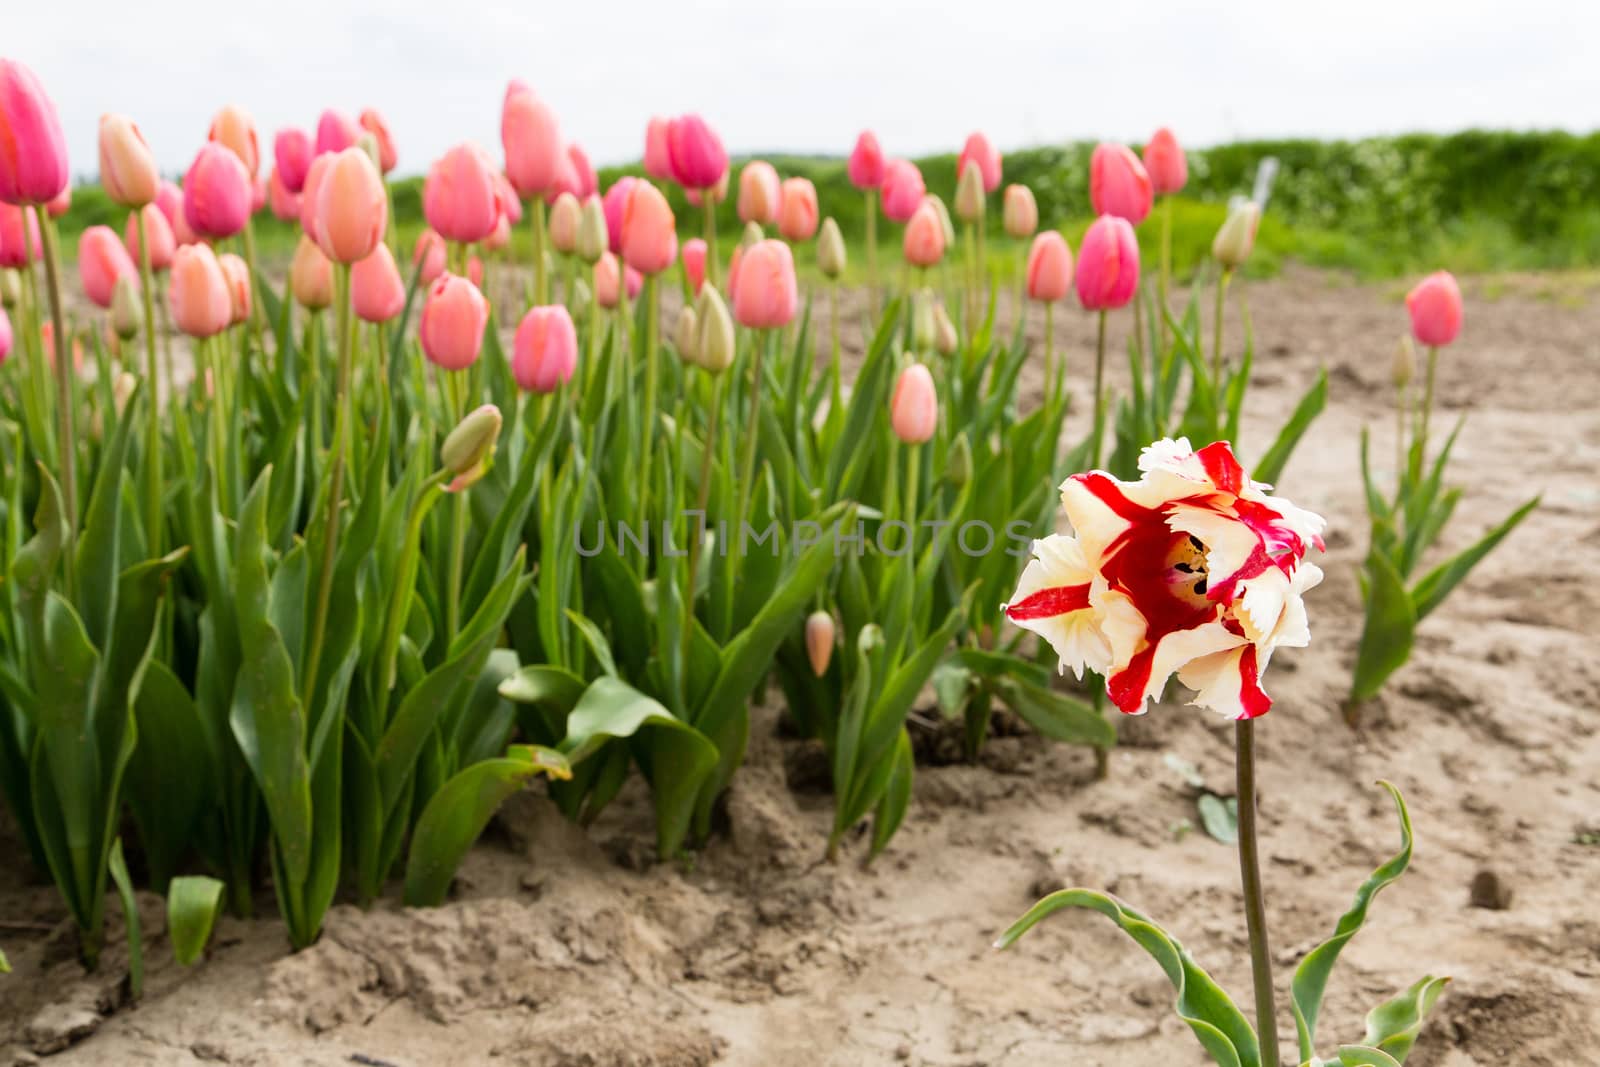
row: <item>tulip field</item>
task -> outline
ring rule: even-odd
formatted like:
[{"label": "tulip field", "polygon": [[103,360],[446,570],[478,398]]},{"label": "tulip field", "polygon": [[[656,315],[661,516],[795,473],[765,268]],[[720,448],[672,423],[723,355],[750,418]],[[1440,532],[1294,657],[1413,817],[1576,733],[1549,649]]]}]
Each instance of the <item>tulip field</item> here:
[{"label": "tulip field", "polygon": [[[134,114],[100,118],[97,161],[69,159],[51,92],[22,61],[0,57],[0,1062],[636,1065],[1072,1064],[1366,1067],[1600,1063],[1600,926],[1592,914],[1600,861],[1592,564],[1600,529],[1596,288],[1584,273],[1354,276],[1256,255],[1274,215],[1277,182],[1300,221],[1318,209],[1296,155],[1237,168],[1225,148],[1193,155],[1168,128],[1020,181],[982,132],[927,172],[865,131],[824,171],[729,156],[710,115],[643,122],[642,166],[600,175],[547,101],[520,80],[500,100],[500,144],[459,143],[403,181],[404,116],[326,110],[313,128],[261,129],[242,107],[220,108],[183,174],[164,178]],[[1240,176],[1196,243],[1190,170]]]}]

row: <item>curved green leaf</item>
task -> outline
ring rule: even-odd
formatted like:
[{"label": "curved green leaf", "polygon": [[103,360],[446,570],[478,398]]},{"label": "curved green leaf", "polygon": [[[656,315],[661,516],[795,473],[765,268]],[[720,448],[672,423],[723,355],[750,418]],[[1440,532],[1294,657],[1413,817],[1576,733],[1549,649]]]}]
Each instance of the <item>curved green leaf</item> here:
[{"label": "curved green leaf", "polygon": [[1059,741],[1108,749],[1116,745],[1116,730],[1111,721],[1089,704],[1027,680],[1019,675],[999,676],[994,684],[994,691],[1014,712],[1043,736]]},{"label": "curved green leaf", "polygon": [[1385,1052],[1398,1062],[1403,1062],[1413,1046],[1425,1019],[1450,980],[1446,977],[1425,976],[1400,994],[1377,1006],[1366,1016],[1366,1031],[1362,1044]]},{"label": "curved green leaf", "polygon": [[1323,410],[1326,404],[1328,387],[1326,368],[1320,370],[1316,381],[1299,402],[1272,445],[1250,473],[1254,480],[1275,484],[1293,451],[1313,421]]},{"label": "curved green leaf", "polygon": [[132,883],[125,861],[121,837],[117,837],[111,847],[108,866],[124,912],[129,970],[129,991],[132,999],[137,1000],[142,996],[143,983],[142,933],[139,913]]},{"label": "curved green leaf", "polygon": [[1358,648],[1350,698],[1355,703],[1376,695],[1390,675],[1407,661],[1411,651],[1417,617],[1412,600],[1397,569],[1386,555],[1376,549],[1368,554],[1365,569],[1367,579],[1366,617]]},{"label": "curved green leaf", "polygon": [[1338,1067],[1400,1067],[1399,1061],[1379,1049],[1352,1045],[1339,1048]]},{"label": "curved green leaf", "polygon": [[1395,801],[1400,821],[1402,838],[1400,850],[1370,876],[1357,891],[1353,905],[1339,920],[1334,935],[1308,953],[1295,970],[1291,988],[1291,1007],[1295,1019],[1301,1058],[1310,1060],[1315,1054],[1315,1030],[1325,990],[1333,967],[1346,944],[1364,924],[1371,901],[1379,891],[1399,877],[1409,865],[1413,844],[1412,830],[1407,809],[1399,791],[1386,780],[1379,783]]},{"label": "curved green leaf", "polygon": [[221,904],[224,886],[221,881],[206,876],[181,876],[173,879],[168,890],[167,900],[168,932],[176,959],[182,966],[189,966],[199,960],[209,940]]},{"label": "curved green leaf", "polygon": [[1433,611],[1468,573],[1490,552],[1540,503],[1541,497],[1536,496],[1521,506],[1506,519],[1473,544],[1431,571],[1418,581],[1412,594],[1416,618],[1420,620]]},{"label": "curved green leaf", "polygon": [[1067,889],[1046,896],[1011,926],[996,943],[996,948],[1007,948],[1041,919],[1064,907],[1085,907],[1105,915],[1149,953],[1161,966],[1176,991],[1175,1010],[1220,1067],[1260,1067],[1258,1037],[1236,1005],[1176,940],[1140,913],[1105,894],[1083,889]]}]

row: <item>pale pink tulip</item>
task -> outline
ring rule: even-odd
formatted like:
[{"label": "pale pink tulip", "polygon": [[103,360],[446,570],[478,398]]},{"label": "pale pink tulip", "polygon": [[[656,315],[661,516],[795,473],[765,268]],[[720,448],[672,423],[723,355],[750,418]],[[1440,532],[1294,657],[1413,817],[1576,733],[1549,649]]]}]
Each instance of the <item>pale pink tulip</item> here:
[{"label": "pale pink tulip", "polygon": [[938,401],[936,387],[928,368],[920,363],[913,363],[900,372],[891,399],[891,425],[897,437],[907,445],[920,445],[931,439],[937,429],[938,419]]},{"label": "pale pink tulip", "polygon": [[999,153],[982,132],[973,132],[967,139],[959,156],[956,171],[958,179],[969,164],[978,166],[982,177],[985,194],[991,194],[999,187],[1002,176],[1002,161]]},{"label": "pale pink tulip", "polygon": [[80,279],[85,293],[92,302],[102,308],[110,308],[115,286],[119,278],[128,277],[137,285],[138,271],[117,234],[109,226],[97,225],[85,229],[80,237],[78,247],[78,263]]},{"label": "pale pink tulip", "polygon": [[[171,226],[155,202],[140,208],[138,214],[142,215],[150,246],[150,269],[156,272],[164,271],[170,267],[177,245]],[[137,265],[140,260],[140,251],[138,217],[131,211],[124,227],[124,245],[131,260]]]},{"label": "pale pink tulip", "polygon": [[490,311],[489,303],[477,287],[466,278],[446,273],[430,286],[420,319],[419,332],[425,356],[443,370],[459,371],[471,366],[479,356]]},{"label": "pale pink tulip", "polygon": [[299,220],[301,212],[301,194],[291,192],[282,180],[278,167],[275,165],[268,178],[268,202],[274,216],[281,221],[290,222]]},{"label": "pale pink tulip", "polygon": [[331,156],[316,191],[315,238],[323,253],[335,262],[348,265],[366,258],[382,240],[387,220],[387,197],[381,176],[369,157],[360,148],[350,148]]},{"label": "pale pink tulip", "polygon": [[608,247],[614,253],[620,254],[622,249],[622,223],[625,205],[633,187],[640,180],[632,176],[625,175],[617,179],[607,191],[602,200],[606,224]]},{"label": "pale pink tulip", "polygon": [[197,243],[180,247],[175,253],[168,288],[168,303],[174,324],[184,333],[195,338],[207,338],[222,332],[232,322],[233,300],[226,277],[215,255],[209,246]]},{"label": "pale pink tulip", "polygon": [[746,328],[768,329],[786,326],[794,319],[798,305],[798,290],[793,257],[789,246],[782,241],[769,239],[757,242],[744,250],[737,271],[737,293],[733,296],[735,319]]},{"label": "pale pink tulip", "polygon": [[672,167],[669,138],[670,120],[664,117],[657,116],[650,119],[647,125],[645,148],[643,165],[647,175],[658,181],[673,180],[674,175]]},{"label": "pale pink tulip", "polygon": [[405,287],[394,259],[387,245],[379,242],[369,256],[355,263],[351,270],[351,296],[353,310],[358,317],[369,323],[387,322],[399,315],[403,308],[405,299]]},{"label": "pale pink tulip", "polygon": [[1419,344],[1427,346],[1447,346],[1459,336],[1463,318],[1463,301],[1459,287],[1453,275],[1446,271],[1438,271],[1426,277],[1408,293],[1405,299],[1412,322],[1413,333]]},{"label": "pale pink tulip", "polygon": [[221,144],[231,150],[244,166],[248,176],[253,178],[259,170],[260,158],[256,128],[252,117],[241,108],[234,105],[227,105],[220,110],[213,120],[208,132],[208,140]]},{"label": "pale pink tulip", "polygon": [[906,261],[913,266],[925,268],[937,265],[944,255],[946,241],[943,224],[932,201],[925,201],[915,212],[905,228],[903,250]]},{"label": "pale pink tulip", "polygon": [[578,345],[575,329],[566,307],[559,305],[532,307],[522,319],[515,334],[512,370],[519,387],[525,390],[542,394],[553,392],[572,378],[576,366]]},{"label": "pale pink tulip", "polygon": [[640,180],[634,183],[624,204],[622,223],[622,252],[625,263],[642,274],[653,275],[669,268],[678,255],[674,215],[664,195],[650,181]]},{"label": "pale pink tulip", "polygon": [[160,188],[160,177],[154,158],[138,126],[124,115],[106,114],[100,117],[98,144],[101,183],[111,201],[126,207],[139,208],[154,201]]},{"label": "pale pink tulip", "polygon": [[692,294],[698,296],[704,284],[708,250],[705,240],[698,238],[694,238],[684,243],[681,250],[681,256],[686,276],[689,280]]},{"label": "pale pink tulip", "polygon": [[557,182],[563,150],[558,121],[553,111],[522,82],[513,79],[506,92],[502,107],[501,131],[506,173],[518,195],[529,198],[544,198]]},{"label": "pale pink tulip", "polygon": [[776,170],[771,164],[761,160],[755,160],[746,164],[740,171],[737,210],[741,222],[765,226],[777,221],[781,195],[780,180]]},{"label": "pale pink tulip", "polygon": [[1026,284],[1028,298],[1037,301],[1051,303],[1064,299],[1070,290],[1073,276],[1073,261],[1069,246],[1059,231],[1051,229],[1038,234],[1034,240],[1027,259]]},{"label": "pale pink tulip", "polygon": [[31,207],[23,207],[0,201],[0,268],[19,268],[27,265],[32,260],[37,261],[41,256],[42,248],[38,220]]},{"label": "pale pink tulip", "polygon": [[386,175],[395,169],[398,159],[397,151],[391,130],[382,116],[375,108],[365,108],[359,115],[358,124],[364,130],[372,134],[378,144],[379,154],[378,165],[381,172]]},{"label": "pale pink tulip", "polygon": [[231,304],[230,324],[235,325],[247,322],[251,316],[252,300],[252,286],[248,266],[240,256],[232,253],[224,253],[218,257],[218,262],[228,285]]},{"label": "pale pink tulip", "polygon": [[1152,136],[1143,153],[1143,162],[1150,179],[1153,195],[1168,195],[1178,192],[1186,185],[1188,174],[1186,155],[1170,129],[1163,127]]},{"label": "pale pink tulip", "polygon": [[435,231],[428,229],[420,233],[415,244],[412,259],[412,265],[415,270],[420,265],[419,281],[424,286],[428,286],[445,271],[448,250],[444,239]]},{"label": "pale pink tulip", "polygon": [[790,242],[803,242],[815,235],[819,222],[819,212],[817,194],[814,184],[808,179],[801,177],[793,177],[784,181],[781,188],[778,228],[781,235]]},{"label": "pale pink tulip", "polygon": [[489,236],[493,231],[501,211],[498,199],[494,172],[484,151],[476,145],[464,143],[452,148],[431,167],[425,180],[423,194],[424,213],[430,226],[447,240],[465,243],[475,243]]},{"label": "pale pink tulip", "polygon": [[333,277],[332,264],[310,237],[302,234],[291,262],[289,278],[291,292],[297,302],[309,310],[321,310],[331,306],[333,295]]},{"label": "pale pink tulip", "polygon": [[314,155],[320,155],[339,152],[355,145],[361,134],[361,127],[346,114],[336,109],[330,108],[323,111],[319,119],[314,150]]}]

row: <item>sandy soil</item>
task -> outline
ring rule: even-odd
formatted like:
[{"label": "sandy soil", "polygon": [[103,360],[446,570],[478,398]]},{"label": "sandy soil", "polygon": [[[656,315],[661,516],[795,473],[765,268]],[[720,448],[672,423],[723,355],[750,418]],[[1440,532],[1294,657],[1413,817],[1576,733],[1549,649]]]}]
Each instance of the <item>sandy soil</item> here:
[{"label": "sandy soil", "polygon": [[[1066,884],[1109,889],[1162,921],[1244,1002],[1249,980],[1234,853],[1199,831],[1193,793],[1165,761],[1178,755],[1226,793],[1232,776],[1228,727],[1199,711],[1170,703],[1125,727],[1107,782],[1094,782],[1090,754],[1024,737],[996,738],[980,766],[924,766],[907,826],[875,867],[819,864],[830,807],[816,752],[778,734],[774,713],[757,716],[750,762],[730,796],[730,833],[686,865],[655,865],[643,790],[632,788],[587,835],[564,824],[538,795],[519,797],[465,863],[453,902],[433,911],[336,907],[318,946],[291,957],[277,922],[222,920],[209,959],[185,972],[171,962],[159,900],[144,900],[149,978],[142,1004],[125,1003],[120,919],[102,973],[86,979],[71,959],[69,926],[49,887],[27,883],[14,860],[0,865],[0,937],[17,971],[0,982],[0,1066],[26,1062],[77,1035],[50,1064],[508,1064],[556,1067],[656,1067],[866,1064],[1169,1067],[1204,1062],[1156,965],[1098,915],[1060,914],[1005,954],[989,942],[1040,894]],[[1355,445],[1362,424],[1373,424],[1375,457],[1393,455],[1387,384],[1391,349],[1405,322],[1397,286],[1367,287],[1325,274],[1295,272],[1248,288],[1260,348],[1243,452],[1257,453],[1321,364],[1331,372],[1331,405],[1281,481],[1285,494],[1331,518],[1326,584],[1310,598],[1315,645],[1277,657],[1267,681],[1279,704],[1261,726],[1265,871],[1281,988],[1299,955],[1329,932],[1359,882],[1397,843],[1392,807],[1373,781],[1392,778],[1409,798],[1418,836],[1413,870],[1383,895],[1334,976],[1321,1026],[1325,1041],[1358,1039],[1365,1009],[1428,972],[1455,976],[1410,1062],[1420,1067],[1600,1063],[1600,765],[1596,555],[1600,545],[1600,303],[1584,284],[1533,278],[1471,283],[1465,337],[1445,357],[1439,389],[1446,412],[1470,414],[1453,471],[1470,488],[1448,540],[1459,546],[1537,489],[1545,505],[1422,629],[1416,654],[1355,733],[1338,716],[1360,622],[1354,570],[1366,542]],[[1093,335],[1088,316],[1067,315],[1057,328],[1082,385]],[[1469,884],[1489,869],[1512,894],[1501,911],[1469,906]]]}]

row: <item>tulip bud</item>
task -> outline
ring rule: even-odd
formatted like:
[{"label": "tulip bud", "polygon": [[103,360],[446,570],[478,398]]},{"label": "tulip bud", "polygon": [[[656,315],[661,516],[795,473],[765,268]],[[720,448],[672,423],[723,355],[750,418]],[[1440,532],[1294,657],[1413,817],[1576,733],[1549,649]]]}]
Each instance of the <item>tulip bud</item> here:
[{"label": "tulip bud", "polygon": [[737,211],[739,218],[747,224],[767,225],[777,221],[781,195],[780,181],[776,169],[767,161],[755,160],[745,165],[740,172]]},{"label": "tulip bud", "polygon": [[79,274],[85,293],[93,303],[102,308],[110,308],[115,282],[121,277],[137,277],[137,270],[116,233],[109,226],[97,225],[85,229],[79,239]]},{"label": "tulip bud", "polygon": [[866,190],[879,188],[884,181],[885,162],[879,142],[872,131],[865,131],[860,134],[848,160],[847,168],[849,180],[858,189]]},{"label": "tulip bud", "polygon": [[1002,163],[1000,155],[985,135],[979,132],[975,132],[968,137],[958,158],[957,165],[958,180],[970,170],[978,170],[985,196],[999,188],[1002,175]]},{"label": "tulip bud", "polygon": [[1417,341],[1425,346],[1434,347],[1450,345],[1460,333],[1463,315],[1463,303],[1459,287],[1453,276],[1447,271],[1439,271],[1427,277],[1408,293],[1405,299],[1412,321],[1413,333]]},{"label": "tulip bud", "polygon": [[183,246],[175,253],[168,289],[168,301],[174,324],[184,333],[195,338],[213,337],[228,327],[232,317],[232,298],[227,278],[210,246],[198,243]]},{"label": "tulip bud", "polygon": [[1233,270],[1243,265],[1252,251],[1260,216],[1260,207],[1252,201],[1239,201],[1232,205],[1224,222],[1217,233],[1212,246],[1213,255],[1226,270]]},{"label": "tulip bud", "polygon": [[817,248],[817,264],[824,276],[831,280],[836,280],[844,273],[847,263],[847,254],[842,234],[835,220],[830,216],[822,222]]},{"label": "tulip bud", "polygon": [[967,433],[963,430],[952,442],[943,477],[946,483],[958,490],[964,487],[971,478],[973,463],[973,459]]},{"label": "tulip bud", "polygon": [[732,365],[735,354],[734,323],[726,304],[714,286],[708,284],[703,287],[696,308],[697,329],[694,347],[697,365],[713,374],[720,373]]},{"label": "tulip bud", "polygon": [[549,223],[549,234],[551,243],[557,252],[566,255],[571,255],[576,251],[578,231],[581,219],[582,209],[579,201],[571,192],[563,191],[556,198],[551,208]]},{"label": "tulip bud", "polygon": [[116,413],[120,416],[125,412],[127,406],[139,384],[138,379],[131,373],[124,371],[117,374],[113,382],[113,402]]},{"label": "tulip bud", "polygon": [[780,188],[780,201],[778,225],[780,234],[787,240],[798,243],[809,239],[816,233],[818,225],[818,205],[816,188],[810,180],[802,177],[794,177],[784,181]]},{"label": "tulip bud", "polygon": [[907,445],[919,445],[931,439],[937,427],[938,415],[937,391],[931,374],[925,365],[913,362],[899,374],[891,400],[891,425],[897,437]]},{"label": "tulip bud", "polygon": [[1188,173],[1186,156],[1170,129],[1163,127],[1154,134],[1144,148],[1143,162],[1150,177],[1154,195],[1169,195],[1180,191],[1187,182]]},{"label": "tulip bud", "polygon": [[459,492],[473,485],[487,472],[488,464],[494,453],[503,422],[499,409],[494,404],[484,404],[466,415],[460,423],[447,436],[440,451],[441,465],[456,476],[445,491]]},{"label": "tulip bud", "polygon": [[396,168],[398,160],[397,150],[389,127],[379,112],[371,108],[362,110],[358,118],[358,125],[373,137],[377,150],[377,155],[374,160],[382,174],[387,174]]},{"label": "tulip bud", "polygon": [[939,220],[944,238],[946,248],[954,244],[956,236],[951,215],[944,201],[936,195],[930,193],[926,198],[926,202],[932,206]]},{"label": "tulip bud", "polygon": [[752,222],[745,224],[741,232],[740,247],[747,249],[765,240],[765,234],[760,226]]},{"label": "tulip bud", "polygon": [[906,226],[903,241],[903,253],[908,264],[921,268],[936,266],[942,258],[947,244],[945,235],[934,200],[930,197],[919,208]]},{"label": "tulip bud", "polygon": [[332,304],[332,265],[316,244],[309,237],[302,235],[291,262],[289,275],[290,289],[296,301],[309,310],[323,310]]},{"label": "tulip bud", "polygon": [[975,223],[985,212],[985,195],[982,171],[978,165],[970,165],[963,168],[958,183],[955,199],[956,215],[966,222]]},{"label": "tulip bud", "polygon": [[609,248],[608,228],[603,203],[600,198],[592,196],[583,201],[575,242],[575,251],[580,260],[592,266],[597,263]]},{"label": "tulip bud", "polygon": [[679,311],[674,330],[674,341],[679,357],[687,363],[698,365],[697,346],[697,334],[698,324],[694,306],[685,304]]},{"label": "tulip bud", "polygon": [[377,137],[370,131],[364,131],[356,140],[354,147],[360,150],[372,163],[375,169],[381,173],[381,148]]},{"label": "tulip bud", "polygon": [[948,356],[953,355],[959,347],[959,338],[955,326],[942,302],[935,302],[934,307],[935,332],[934,347],[941,355]]},{"label": "tulip bud", "polygon": [[1413,378],[1416,364],[1415,348],[1412,339],[1409,335],[1403,335],[1398,343],[1394,356],[1392,367],[1392,380],[1397,390],[1404,390]]},{"label": "tulip bud", "polygon": [[20,274],[15,270],[7,268],[0,270],[0,306],[11,309],[20,301],[21,292]]},{"label": "tulip bud", "polygon": [[123,206],[138,208],[153,202],[160,188],[160,177],[154,158],[137,125],[123,115],[107,114],[101,116],[99,127],[99,162],[101,183],[110,199]]},{"label": "tulip bud", "polygon": [[806,619],[804,635],[808,658],[815,675],[820,678],[826,674],[834,648],[835,640],[835,626],[832,616],[827,612],[818,610]]},{"label": "tulip bud", "polygon": [[136,335],[142,322],[138,287],[131,275],[117,277],[113,290],[110,308],[110,320],[113,331],[121,340],[129,340]]},{"label": "tulip bud", "polygon": [[69,186],[69,174],[66,144],[55,106],[32,71],[15,60],[0,59],[0,127],[5,133],[0,138],[0,201],[15,205],[48,203]]},{"label": "tulip bud", "polygon": [[1006,233],[1014,239],[1022,240],[1032,236],[1038,225],[1038,207],[1031,189],[1024,185],[1014,184],[1007,187],[1004,195],[1003,210],[1003,222]]}]

